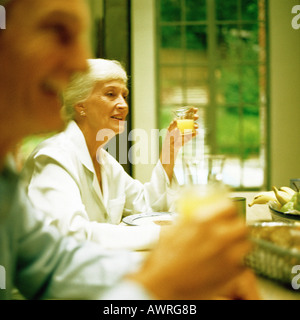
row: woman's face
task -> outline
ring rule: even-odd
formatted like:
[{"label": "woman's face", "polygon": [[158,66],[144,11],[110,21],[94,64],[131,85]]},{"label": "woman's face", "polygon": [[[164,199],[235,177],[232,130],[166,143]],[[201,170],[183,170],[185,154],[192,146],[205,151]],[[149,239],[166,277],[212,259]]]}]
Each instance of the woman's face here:
[{"label": "woman's face", "polygon": [[111,130],[114,134],[118,134],[124,131],[124,122],[128,113],[128,106],[127,102],[128,90],[126,84],[121,80],[113,80],[106,82],[98,82],[95,86],[92,92],[88,98],[83,104],[85,113],[85,122],[91,131],[97,133],[102,129],[106,129]]},{"label": "woman's face", "polygon": [[[0,88],[1,86],[0,101],[1,115],[9,122],[13,130],[18,130],[25,134],[60,129],[63,125],[60,115],[61,103],[60,94],[67,84],[72,74],[76,71],[84,71],[87,66],[86,59],[89,53],[86,34],[88,15],[87,9],[82,0],[24,0],[14,2],[11,7],[7,7],[7,29],[3,31],[0,37],[0,60],[5,62],[1,67]],[[2,110],[4,106],[5,104],[6,110]]]}]

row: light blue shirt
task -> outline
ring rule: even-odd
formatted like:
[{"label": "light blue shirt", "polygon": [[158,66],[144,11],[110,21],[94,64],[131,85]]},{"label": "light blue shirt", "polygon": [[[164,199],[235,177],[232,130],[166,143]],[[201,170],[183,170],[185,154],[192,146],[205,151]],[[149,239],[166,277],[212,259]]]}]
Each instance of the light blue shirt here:
[{"label": "light blue shirt", "polygon": [[[105,294],[105,299],[109,299],[111,291],[111,297],[122,299],[127,282],[122,280],[125,274],[138,268],[141,258],[135,253],[104,250],[96,244],[86,242],[79,244],[72,238],[64,237],[53,227],[45,226],[42,215],[34,210],[19,186],[19,177],[10,169],[6,168],[0,174],[0,264],[1,268],[0,281],[0,299],[10,299],[12,290],[16,286],[25,298],[34,299],[45,298],[68,299],[101,299]],[[145,299],[149,297],[143,289],[130,281],[127,286],[129,295],[134,299]]]}]

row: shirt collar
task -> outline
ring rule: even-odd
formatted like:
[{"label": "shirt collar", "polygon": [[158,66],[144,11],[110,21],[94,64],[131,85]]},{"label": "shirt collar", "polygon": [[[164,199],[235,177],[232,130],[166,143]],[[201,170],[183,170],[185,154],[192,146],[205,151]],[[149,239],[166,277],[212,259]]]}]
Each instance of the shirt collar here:
[{"label": "shirt collar", "polygon": [[72,143],[74,147],[74,150],[83,165],[90,171],[94,173],[96,173],[95,172],[92,160],[87,146],[85,138],[81,130],[75,121],[70,121],[65,131],[65,133],[68,138]]}]

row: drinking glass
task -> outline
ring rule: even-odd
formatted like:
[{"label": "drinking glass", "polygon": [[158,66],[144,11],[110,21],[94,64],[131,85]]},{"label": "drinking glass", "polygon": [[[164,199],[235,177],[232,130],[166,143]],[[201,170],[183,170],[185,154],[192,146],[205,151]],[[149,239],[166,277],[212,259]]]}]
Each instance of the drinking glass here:
[{"label": "drinking glass", "polygon": [[231,201],[229,198],[228,188],[225,185],[213,182],[210,182],[205,185],[192,185],[184,186],[178,196],[176,203],[175,209],[179,216],[185,219],[189,219],[195,217],[198,219],[204,219],[211,215],[216,214],[220,208],[230,205]]},{"label": "drinking glass", "polygon": [[177,121],[177,126],[183,136],[185,134],[189,134],[193,133],[194,129],[194,113],[192,109],[192,107],[182,107],[180,108],[175,110],[174,112],[176,121]]},{"label": "drinking glass", "polygon": [[186,157],[183,159],[184,163],[183,167],[184,171],[184,183],[187,185],[205,185],[209,183],[222,183],[222,175],[225,159],[225,155],[213,155],[205,155],[199,158],[193,157],[188,158]]}]

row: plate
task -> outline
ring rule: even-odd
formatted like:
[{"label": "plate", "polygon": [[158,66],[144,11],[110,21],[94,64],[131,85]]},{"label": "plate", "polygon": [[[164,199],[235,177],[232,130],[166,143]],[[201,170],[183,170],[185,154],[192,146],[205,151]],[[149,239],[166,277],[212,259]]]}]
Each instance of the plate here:
[{"label": "plate", "polygon": [[136,226],[155,224],[160,226],[169,225],[173,222],[176,215],[175,213],[169,212],[152,212],[148,213],[134,214],[123,218],[123,222],[129,225]]}]

